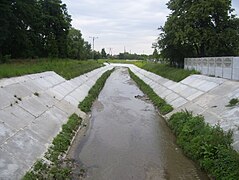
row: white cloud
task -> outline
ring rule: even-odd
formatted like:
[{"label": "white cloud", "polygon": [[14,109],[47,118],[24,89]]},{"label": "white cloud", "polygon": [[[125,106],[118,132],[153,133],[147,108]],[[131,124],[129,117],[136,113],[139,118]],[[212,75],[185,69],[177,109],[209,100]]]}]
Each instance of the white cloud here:
[{"label": "white cloud", "polygon": [[[90,41],[89,36],[97,36],[100,38],[95,41],[95,48],[100,51],[103,48],[110,49],[108,48],[113,48],[113,53],[123,52],[125,46],[127,50],[133,53],[143,53],[151,54],[153,50],[151,47],[153,42],[157,39],[159,32],[157,28],[163,25],[167,17],[170,12],[167,8],[166,4],[169,0],[139,0],[135,1],[123,0],[118,1],[112,0],[79,0],[75,1],[71,0],[63,0],[63,3],[66,3],[70,15],[72,15],[73,22],[72,20],[73,27],[81,30],[85,40]],[[233,0],[233,7],[238,11],[239,5],[238,0]]]}]

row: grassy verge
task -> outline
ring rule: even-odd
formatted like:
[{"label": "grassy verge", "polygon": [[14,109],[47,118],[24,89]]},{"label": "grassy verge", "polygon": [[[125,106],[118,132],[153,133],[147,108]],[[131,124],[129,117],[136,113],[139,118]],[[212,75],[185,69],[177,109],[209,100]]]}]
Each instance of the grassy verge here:
[{"label": "grassy verge", "polygon": [[185,154],[200,164],[201,167],[210,175],[212,179],[238,179],[239,175],[239,154],[232,148],[231,143],[233,142],[232,137],[232,132],[225,133],[219,126],[212,127],[205,123],[203,116],[194,116],[188,112],[180,112],[171,116],[169,120],[169,125],[177,136],[177,142],[183,150]]},{"label": "grassy verge", "polygon": [[170,66],[166,64],[151,63],[147,63],[140,67],[148,71],[152,72],[165,78],[169,79],[173,81],[178,82],[193,74],[200,74],[196,71],[194,70],[186,70],[178,68],[170,67]]},{"label": "grassy verge", "polygon": [[45,155],[46,160],[42,159],[37,161],[29,172],[27,172],[23,178],[23,180],[42,179],[71,179],[72,172],[72,168],[69,161],[67,164],[62,158],[68,149],[75,134],[81,123],[82,119],[75,114],[74,113],[71,117],[70,115],[68,122],[62,126],[62,130],[54,139],[46,154]]},{"label": "grassy verge", "polygon": [[81,61],[65,59],[39,59],[37,60],[23,60],[13,61],[10,63],[4,64],[0,64],[0,78],[6,78],[24,75],[27,74],[37,73],[47,71],[54,71],[60,75],[67,79],[70,79],[93,70],[102,66],[102,63],[98,63],[97,61],[90,60],[92,61]]},{"label": "grassy verge", "polygon": [[87,112],[89,112],[95,99],[97,98],[100,92],[104,86],[105,83],[107,79],[110,75],[114,69],[110,70],[109,70],[104,73],[96,82],[94,86],[93,85],[89,92],[87,97],[85,97],[85,98],[81,103],[80,101],[79,107],[82,111]]},{"label": "grassy verge", "polygon": [[[162,64],[149,62],[143,61],[135,61],[117,60],[108,60],[109,63],[120,63],[133,64],[141,68],[154,73],[163,77],[169,79],[173,81],[178,82],[193,74],[198,74],[200,73],[194,70],[188,70],[172,67],[171,67],[167,64]],[[100,60],[101,63],[105,62],[105,60]]]},{"label": "grassy verge", "polygon": [[148,96],[155,106],[159,109],[160,113],[164,115],[172,111],[173,109],[174,108],[170,105],[166,103],[166,101],[159,97],[153,90],[153,89],[142,80],[138,77],[130,70],[129,69],[130,76],[137,84],[140,89]]}]

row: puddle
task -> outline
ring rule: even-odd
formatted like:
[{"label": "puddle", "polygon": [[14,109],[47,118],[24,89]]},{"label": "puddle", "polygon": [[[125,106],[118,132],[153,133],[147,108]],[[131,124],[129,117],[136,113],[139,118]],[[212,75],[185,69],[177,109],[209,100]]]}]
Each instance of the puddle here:
[{"label": "puddle", "polygon": [[126,68],[118,68],[112,74],[106,82],[105,86],[94,104],[92,108],[92,114],[89,128],[85,135],[74,150],[74,156],[81,165],[85,168],[86,172],[85,179],[106,180],[126,180],[131,179],[140,180],[183,179],[187,180],[202,179],[208,179],[206,175],[198,169],[192,161],[185,157],[181,151],[175,143],[175,138],[171,131],[167,126],[164,120],[160,117],[152,104],[144,99],[144,95],[130,78]]}]

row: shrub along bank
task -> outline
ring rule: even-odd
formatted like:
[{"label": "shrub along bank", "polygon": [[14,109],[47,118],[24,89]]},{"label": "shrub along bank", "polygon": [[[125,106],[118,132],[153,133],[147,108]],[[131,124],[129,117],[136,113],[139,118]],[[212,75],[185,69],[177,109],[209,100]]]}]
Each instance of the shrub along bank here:
[{"label": "shrub along bank", "polygon": [[99,62],[103,63],[106,62],[113,63],[132,64],[136,65],[138,67],[156,74],[165,78],[169,79],[173,81],[178,82],[193,74],[198,74],[200,73],[194,70],[187,70],[173,67],[168,64],[162,63],[156,63],[144,61],[139,61],[121,60],[100,60]]},{"label": "shrub along bank", "polygon": [[162,115],[164,115],[172,111],[173,109],[174,108],[170,105],[166,103],[166,101],[159,97],[153,90],[153,89],[142,80],[138,77],[129,69],[130,77],[136,82],[138,86],[149,98],[153,103],[159,110]]},{"label": "shrub along bank", "polygon": [[[62,126],[62,130],[54,139],[46,154],[45,153],[45,158],[42,159],[37,161],[29,172],[27,172],[23,178],[23,180],[47,179],[51,180],[52,179],[62,180],[65,179],[71,179],[72,173],[72,167],[70,163],[71,162],[65,163],[62,158],[68,149],[70,145],[72,140],[76,133],[81,123],[82,119],[75,114],[74,114],[69,117],[69,118],[68,122]],[[46,159],[48,160],[43,160]]]},{"label": "shrub along bank", "polygon": [[78,107],[83,111],[86,112],[90,112],[90,110],[92,106],[93,103],[98,96],[101,91],[103,88],[106,81],[110,75],[113,71],[114,69],[110,70],[109,70],[104,73],[96,82],[94,86],[93,85],[89,92],[87,97],[85,97],[85,99],[81,102],[80,103]]},{"label": "shrub along bank", "polygon": [[186,155],[198,162],[201,167],[209,174],[212,179],[239,179],[239,154],[233,149],[231,145],[233,141],[232,136],[232,132],[230,131],[226,133],[218,126],[212,127],[207,124],[202,116],[194,116],[190,113],[186,111],[187,112],[180,112],[173,114],[169,120],[169,125],[177,137],[177,142],[181,147]]}]

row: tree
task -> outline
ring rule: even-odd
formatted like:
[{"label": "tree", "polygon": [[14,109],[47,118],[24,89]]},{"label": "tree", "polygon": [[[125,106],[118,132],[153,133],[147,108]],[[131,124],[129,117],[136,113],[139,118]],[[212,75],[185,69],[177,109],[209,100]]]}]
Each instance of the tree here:
[{"label": "tree", "polygon": [[[58,52],[58,54],[54,54],[58,57],[66,57],[67,55],[67,37],[69,30],[70,26],[71,18],[67,11],[66,5],[62,4],[62,0],[39,0],[42,11],[42,20],[44,29],[43,30],[44,44],[48,44],[48,45],[52,43],[53,44],[49,46],[57,46],[57,51],[54,50],[54,52]],[[51,49],[48,49],[48,46],[46,46],[45,51],[45,55],[48,56],[52,54]],[[54,36],[55,38],[53,39],[50,37]]]},{"label": "tree", "polygon": [[82,35],[80,31],[81,30],[78,30],[74,28],[70,28],[68,35],[67,41],[68,47],[68,57],[74,59],[85,59],[84,54],[84,38],[83,40]]},{"label": "tree", "polygon": [[153,58],[157,60],[158,62],[159,58],[159,55],[157,49],[155,47],[153,54]]},{"label": "tree", "polygon": [[103,59],[107,58],[107,55],[104,48],[101,50],[101,56]]},{"label": "tree", "polygon": [[172,11],[163,27],[159,28],[162,32],[159,37],[158,42],[159,48],[163,50],[161,52],[164,58],[169,58],[172,65],[182,66],[184,57],[220,56],[237,55],[239,47],[239,33],[238,29],[239,25],[238,20],[232,13],[231,4],[231,0],[209,0],[205,1],[181,0],[170,0],[167,5],[170,10]]}]

